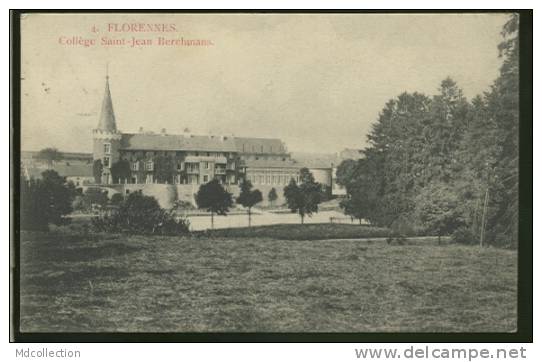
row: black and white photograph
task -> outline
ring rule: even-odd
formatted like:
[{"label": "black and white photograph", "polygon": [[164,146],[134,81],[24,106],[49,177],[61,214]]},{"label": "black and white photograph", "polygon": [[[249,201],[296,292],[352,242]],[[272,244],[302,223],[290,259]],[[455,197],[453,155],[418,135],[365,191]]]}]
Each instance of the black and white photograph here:
[{"label": "black and white photograph", "polygon": [[520,195],[532,180],[520,187],[520,146],[526,141],[519,133],[532,128],[532,119],[521,113],[520,36],[524,18],[517,11],[464,12],[185,12],[24,12],[16,14],[19,34],[18,84],[19,114],[14,139],[17,219],[12,247],[12,279],[18,290],[12,301],[12,334],[70,333],[284,334],[353,333],[357,334],[480,333],[515,335],[520,329],[520,319],[530,314],[520,307],[521,265],[533,257],[518,258],[518,251],[532,249],[532,231],[522,229],[522,222],[533,216],[521,210]]}]

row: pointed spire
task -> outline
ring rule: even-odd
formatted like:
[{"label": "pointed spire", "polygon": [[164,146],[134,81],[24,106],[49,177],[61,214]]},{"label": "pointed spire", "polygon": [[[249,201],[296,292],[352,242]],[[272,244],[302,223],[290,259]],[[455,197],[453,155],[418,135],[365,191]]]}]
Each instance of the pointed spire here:
[{"label": "pointed spire", "polygon": [[106,83],[105,92],[102,104],[101,113],[100,115],[98,129],[105,131],[111,132],[115,132],[117,131],[115,118],[111,96],[109,85],[109,78],[107,66],[106,71]]}]

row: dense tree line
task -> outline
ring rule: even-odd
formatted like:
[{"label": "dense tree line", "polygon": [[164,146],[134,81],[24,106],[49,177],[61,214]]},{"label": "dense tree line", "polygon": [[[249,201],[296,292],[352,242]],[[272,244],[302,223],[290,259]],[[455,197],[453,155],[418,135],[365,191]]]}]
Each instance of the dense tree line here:
[{"label": "dense tree line", "polygon": [[364,157],[358,161],[345,161],[339,166],[337,174],[338,182],[347,188],[347,199],[341,203],[345,211],[356,218],[363,218],[375,224],[390,227],[401,234],[418,230],[441,235],[452,234],[466,242],[484,242],[505,245],[517,245],[518,191],[519,72],[518,55],[518,39],[519,17],[513,14],[502,29],[503,40],[499,46],[499,54],[503,61],[499,76],[487,92],[468,101],[460,88],[450,77],[442,81],[438,93],[431,97],[418,93],[404,93],[389,101],[381,112],[368,137],[369,145],[363,152]]}]

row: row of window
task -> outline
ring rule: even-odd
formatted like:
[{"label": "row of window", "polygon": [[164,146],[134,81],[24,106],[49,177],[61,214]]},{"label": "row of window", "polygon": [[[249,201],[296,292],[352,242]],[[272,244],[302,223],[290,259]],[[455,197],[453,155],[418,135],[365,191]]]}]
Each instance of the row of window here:
[{"label": "row of window", "polygon": [[[154,169],[154,165],[153,161],[146,161],[144,164],[144,169],[147,171],[153,171]],[[105,156],[103,159],[103,166],[108,168],[111,167],[110,162],[111,164],[111,160],[109,156]],[[130,164],[130,169],[133,171],[140,171],[139,162],[134,162]]]},{"label": "row of window", "polygon": [[[199,171],[199,163],[185,163],[187,172],[195,172]],[[144,163],[146,171],[153,171],[154,167],[154,161],[147,161]],[[131,163],[131,171],[139,171],[140,162],[136,161],[136,162]],[[211,169],[212,162],[203,162],[203,168],[207,170]],[[218,172],[225,171],[225,167],[214,167]],[[181,163],[176,165],[178,170],[183,170],[183,164]],[[104,162],[106,158],[109,165],[109,157],[105,157]]]},{"label": "row of window", "polygon": [[[242,147],[242,151],[245,152],[257,152],[264,153],[264,147],[265,146],[261,145],[259,147],[256,145],[251,145],[249,148],[249,145],[243,144]],[[274,149],[273,150],[273,146],[269,146],[268,151],[269,153],[273,153]],[[283,152],[284,151],[283,147],[279,147],[278,150],[279,151]]]},{"label": "row of window", "polygon": [[[123,152],[124,155],[129,157],[133,156],[138,157],[151,157],[157,155],[161,155],[163,156],[168,155],[172,156],[174,155],[179,157],[183,156],[197,156],[195,157],[203,156],[219,158],[218,157],[232,158],[234,155],[233,153],[213,152],[197,152],[175,151],[136,151],[134,152]],[[111,150],[111,147],[109,143],[105,143],[104,146],[104,154],[110,154]]]},{"label": "row of window", "polygon": [[284,162],[288,159],[287,158],[282,156],[265,156],[247,155],[243,155],[242,158],[246,160],[270,160],[278,161],[281,160]]},{"label": "row of window", "polygon": [[[147,171],[153,171],[154,169],[154,165],[153,161],[146,161],[144,164],[144,169]],[[140,163],[138,162],[133,162],[132,164],[131,162],[131,167],[130,167],[132,171],[139,171],[140,169]]]},{"label": "row of window", "polygon": [[[173,151],[177,156],[181,156],[184,154],[187,156],[196,156],[221,157],[233,157],[233,153],[213,152],[193,152],[177,151]],[[259,160],[260,158],[264,160],[270,159],[271,160],[277,160],[281,157],[269,156],[260,156],[248,155],[245,159],[252,159]],[[104,155],[111,155],[111,143],[103,143],[104,151]],[[155,153],[155,151],[140,151],[133,153],[137,156],[143,156],[144,153],[147,156],[153,156]],[[156,154],[160,154],[165,155],[169,151],[156,151]],[[264,152],[264,148],[265,147],[261,146],[260,152],[262,153]],[[255,146],[252,146],[252,152],[256,152]],[[270,153],[273,153],[273,148],[274,147],[270,146]],[[282,157],[282,161],[286,161],[286,157]],[[245,152],[245,145],[243,145],[243,152]],[[130,156],[130,154],[127,155]]]},{"label": "row of window", "polygon": [[[188,175],[186,184],[200,184],[200,179],[198,175]],[[153,174],[147,174],[145,180],[145,184],[150,184],[155,183]],[[208,183],[211,179],[211,175],[203,175],[201,179],[202,183]],[[183,184],[182,180],[180,175],[176,175],[173,180],[175,184]],[[228,183],[235,183],[235,177],[229,177],[227,180]],[[133,176],[132,179],[132,183],[137,183],[137,177]]]},{"label": "row of window", "polygon": [[292,176],[294,175],[272,175],[266,174],[268,175],[258,174],[248,174],[247,179],[254,185],[258,184],[265,185],[287,185],[292,178],[299,184],[299,175]]},{"label": "row of window", "polygon": [[[199,172],[199,163],[186,163],[186,170],[189,172]],[[144,162],[144,167],[145,171],[154,171],[154,163],[155,162],[151,161]],[[140,171],[140,162],[131,162],[130,169],[133,171]],[[104,167],[110,167],[110,156],[104,156],[103,163]],[[210,171],[212,163],[210,162],[203,162],[203,168]],[[223,167],[215,167],[217,172],[225,172],[226,169]],[[178,164],[177,167],[178,170],[182,170],[182,164]]]}]

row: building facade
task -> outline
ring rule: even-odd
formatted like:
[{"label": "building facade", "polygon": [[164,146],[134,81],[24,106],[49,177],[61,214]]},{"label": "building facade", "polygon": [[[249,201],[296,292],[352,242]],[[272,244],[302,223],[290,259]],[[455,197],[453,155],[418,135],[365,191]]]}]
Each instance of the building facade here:
[{"label": "building facade", "polygon": [[[113,106],[108,77],[106,77],[105,91],[98,126],[93,132],[93,156],[95,167],[101,168],[101,184],[152,184],[157,183],[199,185],[215,179],[226,185],[237,185],[243,177],[249,179],[255,185],[277,185],[277,190],[288,184],[291,178],[298,179],[300,166],[291,157],[284,143],[279,139],[224,136],[183,134],[168,134],[164,128],[161,133],[144,132],[141,128],[138,133],[123,133],[118,130]],[[121,162],[130,170],[128,176],[125,171],[120,178],[114,166]]]}]

